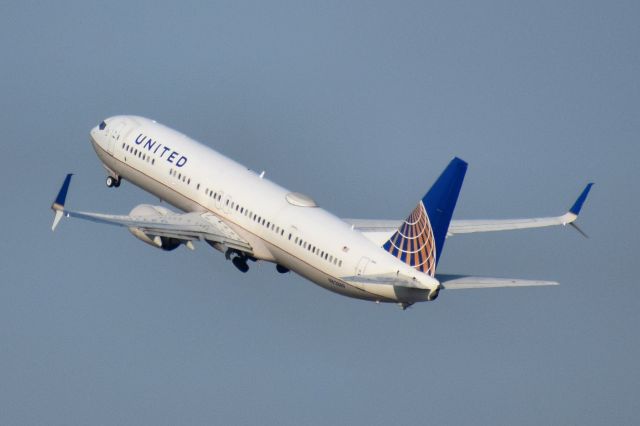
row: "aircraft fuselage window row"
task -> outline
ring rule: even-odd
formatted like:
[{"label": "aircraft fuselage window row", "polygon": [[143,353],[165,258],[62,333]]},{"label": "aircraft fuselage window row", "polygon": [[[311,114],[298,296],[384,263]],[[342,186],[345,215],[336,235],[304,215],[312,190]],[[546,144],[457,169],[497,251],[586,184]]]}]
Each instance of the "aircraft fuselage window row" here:
[{"label": "aircraft fuselage window row", "polygon": [[140,150],[129,145],[125,143],[122,143],[122,149],[126,152],[127,152],[152,165],[156,164],[155,163],[155,158],[154,158]]},{"label": "aircraft fuselage window row", "polygon": [[[235,211],[269,230],[283,237],[285,236],[285,230],[255,213],[252,212],[236,203],[227,197],[225,204],[232,212]],[[342,260],[315,246],[296,236],[294,240],[295,244],[318,256],[328,262],[340,267],[342,266]],[[155,159],[138,149],[125,143],[122,143],[122,149],[144,161],[153,165],[155,164]],[[172,168],[168,171],[171,176],[188,185],[191,183],[191,179],[185,175]],[[205,194],[219,202],[222,200],[223,195],[208,188],[205,188]],[[292,240],[293,234],[289,233],[288,240]],[[201,185],[198,183],[195,189],[200,190]]]},{"label": "aircraft fuselage window row", "polygon": [[[235,211],[239,214],[244,216],[271,231],[283,237],[285,236],[285,230],[279,226],[264,218],[235,202],[230,198],[226,198],[225,202],[225,206],[229,207],[231,212]],[[293,243],[299,246],[318,256],[328,262],[340,267],[342,266],[342,260],[319,248],[311,244],[296,236]],[[174,169],[170,169],[169,175],[189,185],[192,180]],[[223,197],[223,193],[219,193],[206,187],[204,191],[207,196],[221,203]],[[293,234],[289,233],[288,240],[292,240]],[[198,183],[195,188],[199,190],[201,185]]]},{"label": "aircraft fuselage window row", "polygon": [[[169,174],[174,177],[175,177],[179,180],[188,185],[190,185],[191,180],[190,179],[190,178],[185,175],[181,173],[179,173],[175,170],[174,169],[170,169]],[[197,186],[198,190],[199,188],[199,183]]]}]

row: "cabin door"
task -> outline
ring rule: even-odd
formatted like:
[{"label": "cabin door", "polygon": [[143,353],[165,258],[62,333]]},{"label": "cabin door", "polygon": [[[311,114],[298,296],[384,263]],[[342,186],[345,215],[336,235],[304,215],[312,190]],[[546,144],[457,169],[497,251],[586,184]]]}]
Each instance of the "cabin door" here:
[{"label": "cabin door", "polygon": [[356,267],[356,274],[357,276],[364,275],[367,265],[370,263],[371,259],[367,257],[362,257],[358,263]]}]

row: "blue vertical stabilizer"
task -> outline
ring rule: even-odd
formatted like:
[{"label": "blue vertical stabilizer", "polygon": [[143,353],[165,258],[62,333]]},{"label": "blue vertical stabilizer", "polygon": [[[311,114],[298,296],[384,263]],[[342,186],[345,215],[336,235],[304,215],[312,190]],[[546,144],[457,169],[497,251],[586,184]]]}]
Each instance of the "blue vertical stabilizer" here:
[{"label": "blue vertical stabilizer", "polygon": [[464,179],[468,164],[456,156],[450,163],[423,198],[422,201],[426,209],[433,233],[436,247],[436,265],[440,258],[449,226]]},{"label": "blue vertical stabilizer", "polygon": [[456,157],[450,163],[427,193],[409,215],[400,227],[383,246],[385,250],[409,265],[424,273],[434,276],[437,264],[439,260],[450,223],[467,168],[467,163]]}]

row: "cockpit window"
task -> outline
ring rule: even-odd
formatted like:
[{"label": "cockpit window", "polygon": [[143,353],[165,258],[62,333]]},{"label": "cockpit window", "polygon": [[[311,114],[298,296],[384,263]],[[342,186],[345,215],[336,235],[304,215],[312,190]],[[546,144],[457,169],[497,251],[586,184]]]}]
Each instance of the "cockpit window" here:
[{"label": "cockpit window", "polygon": [[104,130],[106,126],[106,125],[105,121],[102,121],[99,126],[100,131],[101,130]]}]

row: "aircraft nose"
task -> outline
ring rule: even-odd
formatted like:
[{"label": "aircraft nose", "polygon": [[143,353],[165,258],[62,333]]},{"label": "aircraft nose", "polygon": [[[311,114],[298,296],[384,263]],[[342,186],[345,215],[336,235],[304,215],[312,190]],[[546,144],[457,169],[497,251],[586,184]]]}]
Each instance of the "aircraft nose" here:
[{"label": "aircraft nose", "polygon": [[99,137],[98,139],[98,134],[99,130],[97,126],[90,130],[90,141],[94,143],[98,143]]},{"label": "aircraft nose", "polygon": [[102,133],[104,132],[107,125],[106,120],[104,120],[97,126],[93,127],[90,131],[90,140],[95,144],[100,144],[103,137]]}]

